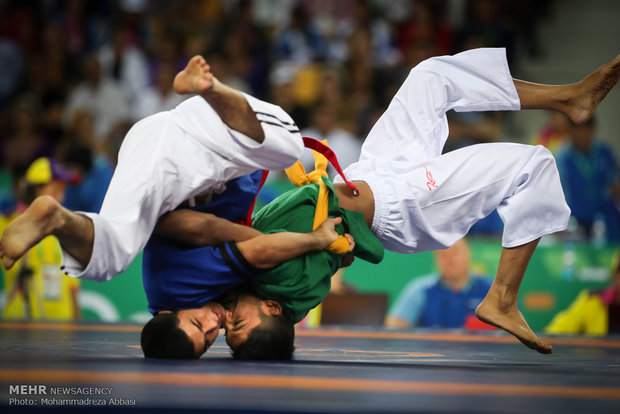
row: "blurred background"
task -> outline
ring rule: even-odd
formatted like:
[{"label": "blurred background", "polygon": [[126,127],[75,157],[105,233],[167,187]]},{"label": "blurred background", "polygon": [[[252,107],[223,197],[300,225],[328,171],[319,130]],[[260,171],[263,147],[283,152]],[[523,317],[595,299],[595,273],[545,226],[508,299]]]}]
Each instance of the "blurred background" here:
[{"label": "blurred background", "polygon": [[[541,83],[574,83],[620,53],[620,3],[616,0],[399,0],[65,0],[0,0],[0,229],[4,229],[37,195],[52,194],[71,210],[98,211],[116,163],[116,154],[129,127],[140,118],[175,107],[183,98],[172,92],[173,77],[196,53],[204,56],[220,81],[285,108],[306,135],[328,140],[344,167],[357,159],[364,138],[412,67],[427,58],[477,47],[506,47],[513,77]],[[606,334],[616,318],[620,277],[616,277],[620,224],[617,156],[620,150],[620,90],[614,90],[600,107],[592,124],[576,126],[558,114],[545,112],[448,114],[452,133],[445,151],[480,142],[508,141],[546,145],[555,154],[573,216],[567,232],[542,239],[521,288],[520,307],[535,331],[551,326],[559,312],[570,310],[579,298],[598,301],[592,313],[603,310],[605,329],[586,330],[587,321],[571,321],[582,333]],[[434,254],[402,255],[388,253],[379,268],[358,261],[335,278],[331,306],[326,303],[303,323],[310,327],[333,322],[380,326],[387,315],[395,328],[411,326],[483,329],[468,319],[474,307],[470,277],[454,285],[441,278],[449,273]],[[140,258],[115,280],[102,284],[70,280],[58,271],[60,255],[56,240],[43,241],[10,271],[2,271],[2,317],[6,320],[87,320],[144,322],[149,319],[141,281]],[[495,213],[472,228],[465,273],[492,277],[499,259],[502,222]],[[456,322],[423,321],[424,309],[407,305],[406,290],[420,303],[430,306],[432,283],[439,283],[464,302]],[[291,187],[282,174],[274,171],[260,195],[263,205]],[[348,309],[357,309],[349,319],[332,318]],[[565,327],[557,331],[578,333],[578,329]],[[368,319],[361,318],[361,309],[368,310]]]}]

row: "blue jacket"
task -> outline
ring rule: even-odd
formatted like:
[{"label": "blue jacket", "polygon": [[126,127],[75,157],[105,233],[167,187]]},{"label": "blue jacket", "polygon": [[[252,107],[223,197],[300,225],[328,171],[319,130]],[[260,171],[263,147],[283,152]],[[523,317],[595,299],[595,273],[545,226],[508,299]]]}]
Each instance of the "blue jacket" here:
[{"label": "blue jacket", "polygon": [[438,275],[434,274],[429,276],[414,279],[404,288],[390,311],[390,315],[408,322],[411,326],[445,328],[463,328],[468,315],[473,315],[476,308],[485,297],[493,281],[489,278],[477,276],[470,276],[470,280],[460,292],[453,291],[443,283]]},{"label": "blue jacket", "polygon": [[[143,284],[147,298],[149,311],[155,313],[164,310],[176,310],[200,307],[205,303],[216,298],[228,290],[243,282],[245,278],[255,272],[239,252],[234,241],[221,246],[196,248],[177,244],[169,240],[152,236],[143,252],[142,265]],[[244,220],[260,187],[262,171],[257,171],[251,174],[243,176],[229,182],[225,191],[205,205],[194,207],[193,209],[210,213],[232,221]]]}]

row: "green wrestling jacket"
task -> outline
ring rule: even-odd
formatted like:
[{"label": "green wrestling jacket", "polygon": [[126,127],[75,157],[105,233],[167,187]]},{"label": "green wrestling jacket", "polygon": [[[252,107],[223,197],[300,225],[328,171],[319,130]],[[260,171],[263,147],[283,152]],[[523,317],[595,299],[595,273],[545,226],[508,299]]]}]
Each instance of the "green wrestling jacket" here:
[{"label": "green wrestling jacket", "polygon": [[[308,312],[319,304],[330,291],[331,278],[341,266],[343,256],[326,251],[315,251],[288,261],[277,267],[256,276],[252,282],[255,289],[261,295],[279,302],[283,307],[286,314],[296,323],[302,320]],[[292,190],[280,196],[259,211],[253,221],[253,227],[265,233],[272,233],[285,231],[296,232],[311,232],[319,188],[319,184],[313,183]],[[384,250],[382,245],[369,229],[361,213],[340,208],[338,198],[335,193],[333,185],[329,179],[322,178],[329,189],[328,206],[328,217],[342,217],[343,221],[335,228],[339,234],[350,233],[355,241],[354,256],[375,264],[383,260]]]}]

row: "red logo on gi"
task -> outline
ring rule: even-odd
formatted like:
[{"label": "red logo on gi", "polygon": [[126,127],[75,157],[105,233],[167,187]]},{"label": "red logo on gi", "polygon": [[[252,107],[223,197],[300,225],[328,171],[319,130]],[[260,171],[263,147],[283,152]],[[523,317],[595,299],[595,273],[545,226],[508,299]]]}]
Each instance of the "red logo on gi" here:
[{"label": "red logo on gi", "polygon": [[425,165],[426,175],[427,180],[428,178],[427,186],[430,192],[431,190],[432,192],[432,188],[436,188],[438,187],[436,182],[431,173],[427,168]]}]

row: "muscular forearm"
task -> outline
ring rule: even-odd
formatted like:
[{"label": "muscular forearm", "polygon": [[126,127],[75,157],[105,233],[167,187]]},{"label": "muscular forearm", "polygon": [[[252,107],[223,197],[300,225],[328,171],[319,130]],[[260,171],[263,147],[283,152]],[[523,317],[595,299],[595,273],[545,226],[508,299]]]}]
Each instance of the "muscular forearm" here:
[{"label": "muscular forearm", "polygon": [[317,251],[325,249],[333,242],[337,239],[338,235],[333,228],[337,224],[342,220],[338,218],[336,219],[329,219],[316,230],[310,233],[298,233],[286,232],[270,234],[264,234],[237,244],[237,246],[242,254],[251,265],[259,269],[267,269],[275,267],[287,261],[296,257],[313,251]]},{"label": "muscular forearm", "polygon": [[237,244],[240,251],[249,263],[259,269],[267,269],[275,267],[284,262],[309,252],[323,249],[324,245],[320,243],[312,233],[294,233],[284,232],[258,236],[258,237]]},{"label": "muscular forearm", "polygon": [[196,246],[215,246],[233,240],[237,242],[241,242],[263,234],[260,231],[248,226],[237,224],[211,214],[182,209],[171,212],[164,215],[160,218],[155,229],[154,234]]}]

